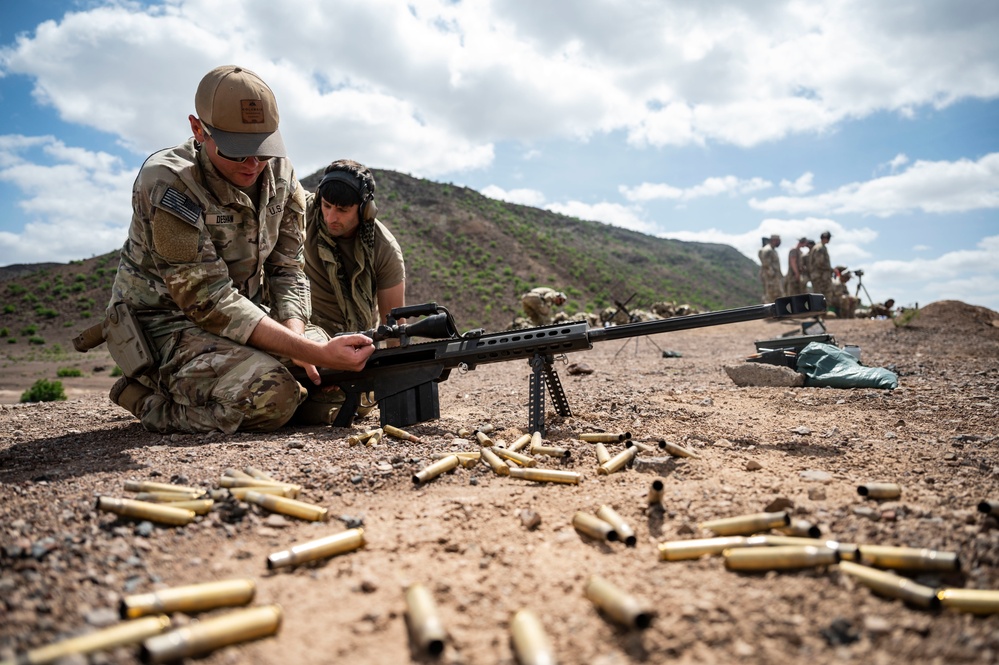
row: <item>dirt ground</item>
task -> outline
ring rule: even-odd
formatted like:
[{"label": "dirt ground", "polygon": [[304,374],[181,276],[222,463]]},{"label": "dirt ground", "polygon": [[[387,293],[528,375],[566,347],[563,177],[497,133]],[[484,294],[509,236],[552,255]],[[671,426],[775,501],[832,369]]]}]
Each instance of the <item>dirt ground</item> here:
[{"label": "dirt ground", "polygon": [[[285,612],[278,635],[212,652],[199,663],[390,664],[431,661],[412,653],[404,621],[406,584],[421,582],[431,589],[448,636],[441,663],[516,663],[508,629],[512,613],[527,607],[539,616],[560,663],[589,664],[739,662],[985,663],[999,661],[999,617],[926,610],[876,595],[831,567],[752,574],[729,572],[718,555],[691,561],[659,561],[657,543],[711,535],[697,525],[705,520],[783,508],[821,527],[823,536],[851,543],[913,546],[958,553],[962,571],[913,576],[930,586],[999,589],[999,524],[976,508],[983,499],[999,500],[999,314],[960,303],[946,301],[925,307],[910,328],[897,328],[889,321],[828,321],[837,343],[860,345],[864,364],[898,372],[898,390],[736,387],[721,368],[754,353],[754,340],[778,337],[798,324],[750,322],[599,345],[568,358],[595,370],[589,375],[559,371],[574,416],[559,419],[548,404],[548,443],[571,449],[569,462],[537,457],[539,466],[579,471],[581,485],[535,483],[496,475],[486,467],[461,468],[416,487],[411,478],[438,451],[479,448],[474,442],[456,441],[458,429],[494,425],[493,439],[510,443],[526,429],[529,367],[522,361],[484,366],[440,384],[441,419],[409,427],[425,444],[386,440],[374,447],[348,446],[346,428],[287,428],[272,434],[156,436],[107,400],[108,373],[66,380],[68,401],[17,405],[26,368],[3,368],[0,419],[0,660],[53,641],[115,623],[121,597],[163,587],[244,577],[256,582],[255,605],[279,603]],[[249,465],[304,488],[299,498],[329,508],[329,523],[303,521],[229,501],[186,527],[153,526],[95,511],[95,496],[127,497],[125,480],[150,480],[217,488],[224,471]],[[598,476],[593,444],[577,439],[580,432],[630,432],[637,441],[665,440],[690,447],[699,459],[642,453],[632,468]],[[656,616],[647,631],[625,630],[606,620],[583,595],[585,581],[597,573],[654,609]],[[318,563],[268,571],[267,555],[363,523],[365,547]],[[592,540],[576,532],[570,523],[576,511],[594,512],[611,504],[638,533],[636,547]],[[901,499],[880,502],[859,496],[857,486],[874,480],[901,484]],[[137,663],[137,648],[123,648],[89,657],[95,663]],[[666,482],[662,510],[647,508],[646,495],[656,477]],[[523,510],[537,512],[541,525],[530,531],[523,518]],[[376,426],[374,414],[354,430]]]}]

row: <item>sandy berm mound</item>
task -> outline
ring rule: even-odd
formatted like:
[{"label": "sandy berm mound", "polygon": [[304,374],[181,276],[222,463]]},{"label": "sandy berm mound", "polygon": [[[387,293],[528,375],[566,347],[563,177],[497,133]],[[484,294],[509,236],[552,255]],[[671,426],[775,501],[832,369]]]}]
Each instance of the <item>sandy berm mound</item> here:
[{"label": "sandy berm mound", "polygon": [[[474,440],[456,441],[460,429],[492,424],[492,439],[511,444],[526,428],[529,366],[523,361],[485,366],[440,384],[442,418],[407,428],[426,442],[419,445],[386,438],[376,447],[348,446],[347,434],[376,426],[374,415],[350,430],[324,427],[288,428],[270,435],[155,436],[107,400],[107,384],[74,393],[67,402],[0,405],[0,658],[116,623],[122,597],[166,587],[235,578],[255,581],[254,605],[281,604],[285,616],[277,635],[214,651],[199,663],[398,663],[428,660],[412,654],[404,620],[404,587],[420,581],[431,591],[447,634],[444,663],[516,663],[508,626],[513,612],[528,607],[540,618],[560,663],[995,662],[999,656],[999,617],[925,608],[877,595],[831,564],[794,571],[732,573],[719,555],[688,561],[660,561],[658,543],[709,536],[700,522],[776,509],[819,526],[824,537],[850,543],[908,546],[956,553],[960,571],[907,574],[925,586],[999,589],[999,534],[996,519],[978,511],[979,501],[999,498],[997,391],[999,387],[999,314],[959,302],[927,305],[909,327],[897,328],[889,321],[828,321],[837,343],[860,345],[864,365],[891,368],[900,376],[898,390],[736,387],[721,369],[754,353],[754,341],[789,333],[799,324],[745,323],[602,344],[568,359],[592,367],[590,375],[559,372],[574,415],[559,419],[549,402],[547,444],[571,450],[567,462],[537,455],[538,466],[582,473],[580,485],[529,482],[495,474],[484,465],[458,469],[418,486],[411,479],[439,451],[479,448]],[[157,526],[95,511],[96,496],[126,497],[125,480],[154,480],[216,489],[225,470],[249,466],[303,487],[299,499],[329,508],[330,522],[308,522],[230,500],[184,527]],[[633,465],[610,475],[598,475],[594,445],[576,437],[591,431],[630,432],[635,440],[654,444],[661,439],[689,448],[697,459],[643,451]],[[652,625],[645,631],[620,628],[584,597],[584,584],[596,573],[654,610]],[[363,548],[322,561],[268,571],[268,554],[361,525],[368,541]],[[612,506],[637,533],[636,547],[587,538],[570,525],[576,511],[594,513],[604,504]],[[879,501],[859,496],[857,486],[874,481],[900,484],[901,498]],[[94,663],[136,663],[135,646],[91,656]],[[662,511],[645,505],[653,480],[664,481]],[[175,625],[205,617],[174,615]],[[624,445],[607,444],[612,455]]]}]

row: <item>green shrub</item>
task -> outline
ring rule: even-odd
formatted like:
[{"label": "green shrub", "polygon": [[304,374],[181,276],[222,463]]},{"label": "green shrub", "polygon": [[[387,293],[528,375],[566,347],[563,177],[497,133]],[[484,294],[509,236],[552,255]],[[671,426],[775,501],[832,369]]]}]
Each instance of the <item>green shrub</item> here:
[{"label": "green shrub", "polygon": [[22,329],[21,334],[27,336],[36,334],[38,329],[36,325],[32,324]]},{"label": "green shrub", "polygon": [[82,377],[83,375],[82,371],[78,368],[70,367],[62,367],[57,370],[57,377]]},{"label": "green shrub", "polygon": [[62,383],[59,381],[49,381],[45,379],[40,379],[35,382],[31,388],[22,393],[20,400],[22,402],[37,402],[58,401],[67,400]]},{"label": "green shrub", "polygon": [[0,329],[0,337],[8,337],[10,334],[9,328],[5,327],[1,328]]},{"label": "green shrub", "polygon": [[10,314],[15,312],[16,310],[16,306],[12,304],[6,304],[3,310],[5,314]]},{"label": "green shrub", "polygon": [[39,345],[43,345],[46,343],[45,339],[39,336],[35,335],[36,336],[30,336],[28,340],[29,344]]},{"label": "green shrub", "polygon": [[40,306],[35,308],[35,314],[40,317],[48,319],[56,318],[59,316],[59,312],[53,309]]},{"label": "green shrub", "polygon": [[110,375],[112,377],[118,377],[123,376],[123,373],[120,367],[116,366],[115,366],[111,372]]},{"label": "green shrub", "polygon": [[15,344],[17,343],[17,339],[13,337],[8,337],[7,340],[9,344]]}]

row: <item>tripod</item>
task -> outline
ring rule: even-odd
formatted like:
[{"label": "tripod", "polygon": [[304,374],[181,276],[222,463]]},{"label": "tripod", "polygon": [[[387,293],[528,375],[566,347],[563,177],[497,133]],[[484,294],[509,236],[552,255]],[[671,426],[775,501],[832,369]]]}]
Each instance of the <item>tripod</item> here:
[{"label": "tripod", "polygon": [[859,302],[859,294],[862,288],[867,297],[870,304],[873,305],[874,303],[862,281],[863,275],[863,271],[859,271],[855,273],[857,275],[858,281],[855,292],[855,297],[857,297]]},{"label": "tripod", "polygon": [[[638,321],[638,317],[630,312],[627,308],[627,304],[637,295],[637,291],[623,303],[617,300],[613,301],[618,310],[623,313],[628,317],[628,322],[631,323]],[[632,340],[635,344],[635,355],[638,355],[639,337],[635,337],[631,340],[626,340],[614,355],[615,360],[620,352],[629,345]],[[649,336],[641,336],[642,339],[651,344],[662,354],[664,350],[656,344]]]}]

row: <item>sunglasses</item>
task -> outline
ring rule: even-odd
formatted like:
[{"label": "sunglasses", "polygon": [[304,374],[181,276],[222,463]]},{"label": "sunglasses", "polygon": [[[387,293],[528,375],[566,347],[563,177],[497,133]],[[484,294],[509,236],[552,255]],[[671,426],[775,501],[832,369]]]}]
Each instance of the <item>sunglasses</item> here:
[{"label": "sunglasses", "polygon": [[[217,142],[216,141],[215,149],[216,155],[225,160],[235,163],[243,163],[250,157],[233,157],[225,154],[219,150]],[[201,126],[203,131],[209,139],[213,138],[207,127],[202,121]],[[257,161],[262,163],[271,159],[271,156],[256,156]]]}]

